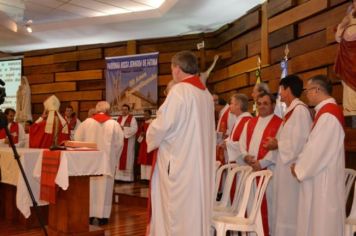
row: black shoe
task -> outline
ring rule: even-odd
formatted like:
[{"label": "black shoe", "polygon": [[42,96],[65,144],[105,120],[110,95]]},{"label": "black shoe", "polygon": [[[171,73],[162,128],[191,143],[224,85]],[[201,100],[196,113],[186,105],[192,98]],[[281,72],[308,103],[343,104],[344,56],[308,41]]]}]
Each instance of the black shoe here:
[{"label": "black shoe", "polygon": [[222,197],[223,193],[221,192],[220,192],[217,194],[216,201],[220,201]]},{"label": "black shoe", "polygon": [[89,220],[89,224],[92,225],[94,224],[95,217],[90,217]]},{"label": "black shoe", "polygon": [[108,224],[109,219],[107,218],[102,218],[100,219],[99,220],[99,225],[104,225]]}]

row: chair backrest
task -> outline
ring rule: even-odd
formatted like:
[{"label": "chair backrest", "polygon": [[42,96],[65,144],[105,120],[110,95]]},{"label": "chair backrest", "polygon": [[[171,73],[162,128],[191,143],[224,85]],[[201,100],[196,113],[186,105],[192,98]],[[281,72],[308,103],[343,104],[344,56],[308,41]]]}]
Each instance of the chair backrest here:
[{"label": "chair backrest", "polygon": [[[214,198],[216,199],[219,188],[222,177],[224,172],[228,172],[235,167],[237,167],[237,164],[233,163],[230,163],[223,165],[217,170],[215,180]],[[224,183],[221,183],[223,185],[224,187]]]},{"label": "chair backrest", "polygon": [[356,172],[355,170],[346,168],[345,171],[345,202],[347,201],[350,193],[351,188],[355,182]]},{"label": "chair backrest", "polygon": [[[236,166],[229,171],[224,185],[224,189],[222,197],[219,206],[225,207],[229,207],[231,205],[235,203],[233,202],[239,201],[242,195],[244,186],[246,179],[252,171],[252,168],[249,166]],[[235,190],[234,199],[230,202],[230,194],[234,180],[235,179],[236,179]],[[235,211],[236,207],[234,208],[230,207],[231,211]]]},{"label": "chair backrest", "polygon": [[247,178],[244,191],[243,197],[236,217],[240,217],[245,218],[247,211],[247,207],[250,197],[252,201],[251,208],[248,215],[247,219],[251,222],[255,222],[257,214],[260,210],[262,201],[269,181],[272,176],[272,171],[268,170],[264,170],[262,171],[252,172]]},{"label": "chair backrest", "polygon": [[354,191],[353,200],[351,210],[349,215],[348,218],[355,219],[356,219],[356,183],[355,181]]},{"label": "chair backrest", "polygon": [[217,172],[221,164],[221,162],[220,161],[216,161],[215,164],[215,172]]}]

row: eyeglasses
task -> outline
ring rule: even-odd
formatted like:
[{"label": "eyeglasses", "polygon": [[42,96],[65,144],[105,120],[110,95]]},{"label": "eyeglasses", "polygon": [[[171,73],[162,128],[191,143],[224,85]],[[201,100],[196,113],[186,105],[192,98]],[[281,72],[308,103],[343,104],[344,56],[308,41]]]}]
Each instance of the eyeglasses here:
[{"label": "eyeglasses", "polygon": [[319,90],[319,88],[317,87],[313,87],[309,88],[307,90],[307,88],[303,90],[303,92],[308,93],[312,90],[317,89],[315,90]]}]

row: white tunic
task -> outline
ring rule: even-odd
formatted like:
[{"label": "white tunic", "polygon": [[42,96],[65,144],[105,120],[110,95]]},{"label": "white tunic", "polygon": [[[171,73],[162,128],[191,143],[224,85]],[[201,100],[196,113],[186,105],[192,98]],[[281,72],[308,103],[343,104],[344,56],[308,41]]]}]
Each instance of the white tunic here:
[{"label": "white tunic", "polygon": [[148,128],[147,135],[148,152],[159,147],[157,160],[151,181],[152,215],[150,226],[150,236],[181,236],[185,235],[204,236],[210,235],[213,198],[215,155],[214,105],[208,90],[202,90],[190,84],[182,82],[175,85],[170,92],[165,101],[159,109],[157,117]]},{"label": "white tunic", "polygon": [[91,118],[89,118],[80,124],[75,134],[75,140],[79,141],[94,142],[97,144],[99,150],[104,151],[106,155],[110,156],[111,164],[111,176],[90,177],[90,217],[105,218],[109,218],[111,212],[114,181],[115,168],[122,150],[123,142],[123,133],[117,121],[109,120],[103,123],[102,124]]},{"label": "white tunic", "polygon": [[[26,137],[24,129],[21,123],[18,123],[18,134],[12,134],[12,136],[18,136],[18,143],[14,145],[19,148],[27,146],[26,145]],[[2,139],[0,139],[0,147],[10,147],[8,146],[10,145],[5,143],[6,138]],[[10,130],[11,124],[10,122],[8,125],[8,129]]]},{"label": "white tunic", "polygon": [[[132,117],[130,124],[130,127],[124,127],[124,126],[126,119],[130,116],[124,116],[120,124],[123,129],[124,138],[127,138],[128,140],[127,154],[126,169],[124,170],[120,170],[117,168],[116,172],[115,177],[116,180],[127,181],[134,181],[134,172],[135,150],[135,143],[136,139],[135,135],[138,129],[137,122],[135,118],[136,117]],[[120,159],[117,164],[117,166],[119,166]]]},{"label": "white tunic", "polygon": [[232,137],[242,118],[247,117],[252,117],[250,113],[246,112],[244,112],[238,116],[235,124],[232,130],[232,131],[227,139],[225,139],[226,146],[228,157],[228,161],[231,162],[235,161],[240,164],[244,164],[239,157],[241,154],[239,141],[233,141],[233,137]]},{"label": "white tunic", "polygon": [[[229,111],[228,118],[227,129],[226,133],[228,136],[231,132],[237,120],[237,116],[230,112]],[[219,118],[217,126],[217,130],[218,132],[221,123],[221,119],[223,115],[226,111],[228,108],[229,110],[229,104],[226,104],[222,110],[221,110],[219,114]]]},{"label": "white tunic", "polygon": [[[345,167],[344,146],[344,140],[345,134],[342,126],[335,116],[325,112],[319,119],[317,123],[310,133],[308,140],[297,160],[295,168],[296,175],[301,182],[298,211],[297,232],[297,236],[335,236],[344,235],[345,207],[345,182],[344,171]],[[318,104],[315,108],[316,112],[327,103],[335,103],[335,99],[329,98]]]},{"label": "white tunic", "polygon": [[281,131],[278,140],[278,150],[279,154],[276,163],[273,180],[274,180],[274,194],[273,202],[275,218],[274,220],[275,224],[273,236],[296,236],[296,230],[299,189],[299,183],[292,175],[290,169],[290,165],[296,161],[297,157],[302,150],[307,140],[309,134],[312,121],[310,112],[303,102],[296,98],[292,102],[285,112],[285,114],[293,110],[291,115],[285,124],[281,127]]},{"label": "white tunic", "polygon": [[[256,159],[258,154],[260,145],[264,131],[271,120],[274,114],[272,114],[266,117],[259,117],[251,138],[250,144],[249,151],[247,151],[246,141],[247,137],[247,126],[246,124],[240,138],[240,148],[241,152],[240,159],[239,163],[245,163],[243,158],[247,155],[252,155]],[[268,215],[269,229],[271,233],[273,226],[273,208],[274,210],[273,203],[273,194],[274,190],[273,185],[273,176],[272,179],[269,183],[266,190],[266,196],[268,211]],[[259,161],[262,169],[267,168],[274,172],[274,166],[278,156],[278,150],[274,150],[272,151],[268,151],[264,158]],[[280,128],[276,136],[278,136],[281,129]]]}]

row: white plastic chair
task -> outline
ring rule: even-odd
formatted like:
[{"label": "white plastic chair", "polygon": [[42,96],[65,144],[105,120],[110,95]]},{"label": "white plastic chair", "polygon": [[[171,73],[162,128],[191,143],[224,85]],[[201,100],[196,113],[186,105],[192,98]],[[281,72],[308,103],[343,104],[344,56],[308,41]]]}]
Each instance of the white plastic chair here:
[{"label": "white plastic chair", "polygon": [[[221,200],[214,206],[214,215],[226,214],[230,215],[237,212],[238,206],[242,197],[245,184],[247,178],[250,174],[252,172],[252,168],[249,166],[238,166],[230,170],[228,174],[225,182],[224,189]],[[230,201],[231,194],[230,193],[233,186],[234,179],[236,179],[235,188],[235,192],[232,200]]]},{"label": "white plastic chair", "polygon": [[[236,215],[230,216],[214,216],[212,222],[212,226],[217,230],[217,236],[226,236],[226,232],[230,230],[232,231],[245,232],[255,232],[259,236],[264,236],[263,227],[261,217],[261,206],[264,195],[269,181],[272,176],[272,172],[269,170],[264,170],[262,171],[254,172],[249,175],[246,181],[244,192],[241,204]],[[252,201],[251,210],[247,213],[247,208],[250,197]],[[253,192],[253,187],[257,184],[256,188]],[[260,180],[256,181],[258,177]]]},{"label": "white plastic chair", "polygon": [[221,162],[220,161],[216,161],[215,166],[215,174],[217,172],[221,164]]},{"label": "white plastic chair", "polygon": [[345,171],[345,203],[347,202],[350,192],[352,186],[353,186],[355,179],[356,175],[356,171],[354,169],[350,169],[346,168]]},{"label": "white plastic chair", "polygon": [[345,230],[344,235],[347,236],[353,236],[356,231],[356,186],[355,184],[353,200],[352,205],[351,211],[349,217],[348,216],[345,222]]},{"label": "white plastic chair", "polygon": [[[237,167],[237,164],[233,163],[230,163],[220,166],[216,173],[215,183],[214,194],[214,199],[218,198],[217,197],[217,196],[219,189],[220,183],[222,179],[224,173],[228,173],[229,171],[235,167]],[[217,202],[215,199],[214,203],[215,206],[217,203]],[[222,184],[222,186],[224,186],[224,182],[220,184]],[[226,182],[226,177],[225,180]]]}]

